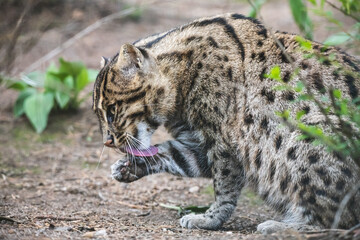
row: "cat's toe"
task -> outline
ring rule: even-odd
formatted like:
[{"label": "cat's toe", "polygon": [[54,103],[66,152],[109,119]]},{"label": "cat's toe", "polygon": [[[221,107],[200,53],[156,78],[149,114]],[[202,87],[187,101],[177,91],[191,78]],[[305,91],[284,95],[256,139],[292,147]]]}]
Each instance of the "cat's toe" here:
[{"label": "cat's toe", "polygon": [[212,218],[203,214],[193,215],[195,214],[184,215],[180,220],[180,225],[185,228],[194,229],[202,229],[215,230],[220,228],[222,224],[222,222],[214,218]]},{"label": "cat's toe", "polygon": [[130,172],[130,162],[128,161],[123,161],[119,160],[111,166],[111,169],[112,177],[116,180],[120,182],[130,182],[134,181],[138,179],[138,177]]},{"label": "cat's toe", "polygon": [[289,226],[285,223],[272,220],[269,220],[262,223],[257,226],[257,231],[263,234],[270,234],[276,232],[282,231],[289,228]]}]

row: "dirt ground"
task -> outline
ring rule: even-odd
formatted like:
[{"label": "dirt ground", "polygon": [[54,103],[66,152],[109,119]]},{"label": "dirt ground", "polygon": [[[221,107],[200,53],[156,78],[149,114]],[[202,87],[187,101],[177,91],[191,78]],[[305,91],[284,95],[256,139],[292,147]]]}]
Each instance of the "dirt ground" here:
[{"label": "dirt ground", "polygon": [[[245,189],[239,201],[237,209],[229,221],[218,231],[192,230],[180,228],[178,211],[163,207],[162,204],[177,206],[201,205],[208,206],[213,200],[212,182],[207,179],[184,179],[166,174],[152,175],[130,184],[120,183],[110,177],[110,165],[122,157],[111,150],[103,148],[97,120],[91,109],[91,99],[87,100],[78,112],[51,116],[48,127],[42,135],[36,135],[25,118],[14,119],[11,108],[16,98],[16,92],[0,88],[0,173],[0,239],[82,239],[86,238],[103,239],[306,239],[312,236],[321,236],[322,232],[314,233],[296,233],[291,231],[265,236],[255,232],[257,224],[269,219],[278,219],[277,215],[249,190]],[[248,13],[250,8],[246,1],[201,0],[196,2],[188,0],[168,1],[129,1],[127,5],[141,4],[143,9],[139,19],[120,19],[104,25],[84,37],[52,59],[54,61],[60,56],[71,61],[82,61],[91,68],[98,68],[101,56],[113,56],[124,42],[132,42],[142,37],[180,25],[202,16],[208,16],[226,12]],[[78,8],[64,9],[70,13],[65,16],[71,21],[43,33],[30,51],[19,52],[15,60],[15,72],[20,73],[38,59],[90,24],[107,14],[121,10],[125,5],[110,1],[112,5],[102,12],[98,5],[84,9]],[[284,31],[297,32],[286,1],[270,1],[261,11],[267,26]],[[316,26],[322,31],[316,31],[315,40],[322,41],[329,33],[321,21]],[[160,129],[154,136],[153,142],[162,142],[168,137],[165,131]],[[48,12],[36,17],[55,21],[56,17],[52,12]],[[45,69],[49,62],[45,62],[40,69]],[[91,91],[92,86],[88,86],[87,91]]]}]

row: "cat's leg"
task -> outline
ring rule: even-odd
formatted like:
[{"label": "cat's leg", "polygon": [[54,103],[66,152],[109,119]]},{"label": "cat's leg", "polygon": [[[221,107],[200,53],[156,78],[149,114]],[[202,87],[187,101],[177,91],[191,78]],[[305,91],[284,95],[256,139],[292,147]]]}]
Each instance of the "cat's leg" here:
[{"label": "cat's leg", "polygon": [[176,175],[188,177],[211,177],[211,168],[208,164],[207,158],[201,154],[198,144],[191,142],[183,142],[175,140],[171,140],[155,146],[158,148],[158,153],[151,157],[139,157],[129,154],[123,159],[119,160],[111,166],[112,176],[117,180],[121,182],[131,182],[139,179],[147,175],[163,172],[167,172]]},{"label": "cat's leg", "polygon": [[187,215],[181,218],[180,222],[181,226],[188,228],[197,228],[214,230],[220,228],[225,221],[228,220],[235,209],[240,192],[244,184],[244,172],[238,159],[232,156],[236,154],[232,151],[225,151],[223,150],[216,153],[210,153],[210,157],[212,154],[213,164],[213,179],[215,195],[215,201],[211,206],[204,214],[194,215]]}]

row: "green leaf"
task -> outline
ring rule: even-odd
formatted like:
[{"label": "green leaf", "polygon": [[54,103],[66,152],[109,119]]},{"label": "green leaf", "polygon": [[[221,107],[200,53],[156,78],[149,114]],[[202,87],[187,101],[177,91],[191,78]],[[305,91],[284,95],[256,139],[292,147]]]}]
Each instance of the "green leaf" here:
[{"label": "green leaf", "polygon": [[267,78],[274,79],[274,80],[282,82],[281,75],[281,70],[279,66],[275,66],[272,68],[271,69],[269,74],[265,74],[263,75]]},{"label": "green leaf", "polygon": [[266,1],[267,0],[255,0],[254,2],[253,0],[253,5],[249,14],[248,15],[249,17],[256,18],[257,16],[257,14],[262,6]]},{"label": "green leaf", "polygon": [[83,68],[85,69],[80,70],[82,71],[77,75],[76,82],[76,88],[77,92],[80,92],[89,82],[88,74],[87,69]]},{"label": "green leaf", "polygon": [[68,103],[70,99],[70,96],[68,94],[61,92],[55,92],[55,97],[57,102],[61,109],[64,109]]},{"label": "green leaf", "polygon": [[315,6],[317,5],[316,0],[306,0]]},{"label": "green leaf", "polygon": [[36,94],[36,92],[37,92],[35,88],[28,88],[20,92],[14,106],[13,111],[15,117],[20,117],[24,112],[24,101],[30,96]]},{"label": "green leaf", "polygon": [[26,84],[36,88],[40,88],[44,86],[45,77],[45,73],[37,71],[35,71],[23,76],[22,77],[22,82],[23,80]]},{"label": "green leaf", "polygon": [[45,128],[47,126],[48,116],[53,106],[54,101],[54,97],[53,94],[48,92],[49,93],[37,93],[32,95],[25,99],[24,106],[25,113],[28,118],[35,129],[37,133],[41,133]]},{"label": "green leaf", "polygon": [[313,25],[311,20],[308,15],[307,10],[307,8],[304,3],[303,0],[289,0],[289,4],[295,21],[301,31],[305,34],[306,38],[311,39],[313,38]]},{"label": "green leaf", "polygon": [[332,92],[334,97],[337,99],[340,99],[341,97],[341,91],[337,89],[334,89]]},{"label": "green leaf", "polygon": [[63,60],[65,59],[60,58],[59,61],[60,62],[59,73],[65,73],[72,76],[74,77],[72,78],[76,78],[76,77],[85,67],[82,63],[78,62],[70,62]]},{"label": "green leaf", "polygon": [[99,72],[98,70],[90,69],[88,69],[88,77],[90,82],[94,82],[96,79]]},{"label": "green leaf", "polygon": [[298,81],[295,88],[294,89],[295,91],[299,93],[302,92],[305,86],[303,82],[299,81]]},{"label": "green leaf", "polygon": [[342,44],[346,42],[351,39],[351,36],[343,32],[339,32],[341,33],[337,33],[328,37],[324,42],[325,45],[330,45],[334,46]]},{"label": "green leaf", "polygon": [[299,110],[296,114],[296,120],[300,120],[303,115],[306,114],[306,111],[304,110],[300,111]]},{"label": "green leaf", "polygon": [[28,87],[28,86],[25,82],[21,81],[15,81],[17,82],[12,82],[11,84],[7,86],[7,88],[16,90],[21,91]]},{"label": "green leaf", "polygon": [[312,45],[311,41],[305,39],[299,36],[296,36],[295,39],[300,45],[303,50],[307,51],[311,51],[312,49]]}]

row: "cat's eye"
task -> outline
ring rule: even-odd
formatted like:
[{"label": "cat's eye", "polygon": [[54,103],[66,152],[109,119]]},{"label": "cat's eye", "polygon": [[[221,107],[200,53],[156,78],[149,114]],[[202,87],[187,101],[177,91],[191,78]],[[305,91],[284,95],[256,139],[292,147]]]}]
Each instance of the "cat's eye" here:
[{"label": "cat's eye", "polygon": [[115,104],[111,105],[107,108],[107,120],[110,125],[114,120],[116,109],[116,108]]}]

